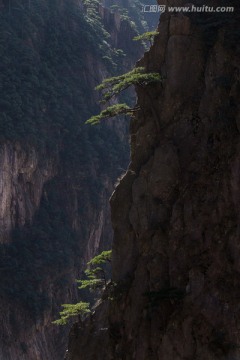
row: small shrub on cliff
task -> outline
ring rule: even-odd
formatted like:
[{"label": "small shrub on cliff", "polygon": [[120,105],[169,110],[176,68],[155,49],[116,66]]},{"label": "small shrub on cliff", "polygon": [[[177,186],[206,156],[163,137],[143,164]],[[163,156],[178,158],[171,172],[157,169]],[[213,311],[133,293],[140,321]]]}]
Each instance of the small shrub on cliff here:
[{"label": "small shrub on cliff", "polygon": [[[76,282],[80,284],[79,289],[84,289],[88,288],[89,290],[100,291],[100,295],[106,287],[108,281],[106,272],[105,268],[106,264],[111,262],[111,255],[112,251],[111,250],[107,251],[104,251],[90,260],[87,265],[88,267],[85,272],[87,279],[78,280]],[[60,313],[60,319],[54,321],[53,324],[60,325],[66,325],[69,319],[77,316],[81,318],[79,319],[84,319],[91,311],[91,307],[89,302],[82,302],[82,301],[75,304],[62,304],[63,309]]]},{"label": "small shrub on cliff", "polygon": [[78,280],[76,282],[80,284],[79,289],[82,289],[89,288],[90,290],[101,289],[101,290],[106,287],[107,283],[107,277],[106,273],[105,266],[107,262],[111,263],[111,255],[112,251],[110,250],[108,251],[104,251],[100,254],[91,259],[88,263],[88,267],[85,271],[87,278],[88,279]]},{"label": "small shrub on cliff", "polygon": [[151,45],[153,44],[153,40],[154,36],[158,35],[160,33],[157,31],[148,31],[150,32],[146,32],[133,38],[134,41],[144,41],[142,42],[148,41],[150,44]]},{"label": "small shrub on cliff", "polygon": [[133,85],[145,86],[150,83],[157,82],[161,81],[161,77],[159,73],[147,73],[145,67],[138,67],[122,75],[110,78],[105,79],[101,84],[96,87],[96,90],[99,90],[103,92],[103,98],[102,103],[105,103],[115,97],[128,88]]},{"label": "small shrub on cliff", "polygon": [[116,104],[108,107],[99,114],[91,117],[90,119],[85,122],[88,123],[89,123],[93,125],[97,124],[103,119],[111,118],[118,115],[127,115],[132,113],[134,111],[126,104]]},{"label": "small shrub on cliff", "polygon": [[70,317],[80,316],[80,318],[82,318],[91,312],[89,307],[90,305],[89,303],[81,302],[78,303],[74,304],[64,304],[62,305],[63,309],[60,313],[60,319],[54,321],[53,324],[60,325],[66,325]]}]

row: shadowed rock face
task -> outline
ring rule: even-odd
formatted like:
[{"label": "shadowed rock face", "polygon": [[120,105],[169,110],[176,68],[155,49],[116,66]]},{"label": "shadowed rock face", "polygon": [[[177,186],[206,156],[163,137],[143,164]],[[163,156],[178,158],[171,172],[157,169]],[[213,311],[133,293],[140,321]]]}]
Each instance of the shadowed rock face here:
[{"label": "shadowed rock face", "polygon": [[[146,360],[221,359],[236,360],[240,357],[239,288],[239,185],[240,168],[239,105],[240,91],[239,84],[240,62],[239,33],[239,11],[235,1],[235,13],[226,15],[192,14],[162,15],[158,35],[153,46],[139,64],[153,71],[159,71],[164,79],[162,85],[150,85],[143,89],[138,87],[138,104],[141,109],[131,124],[131,140],[132,154],[130,168],[111,197],[112,222],[114,229],[113,260],[113,279],[117,284],[116,296],[106,311],[109,331],[106,337],[110,342],[108,356],[102,355],[99,344],[89,342],[89,348],[96,347],[95,359]],[[94,359],[94,355],[81,352],[81,339],[77,350],[71,351],[69,359],[79,360]]]}]

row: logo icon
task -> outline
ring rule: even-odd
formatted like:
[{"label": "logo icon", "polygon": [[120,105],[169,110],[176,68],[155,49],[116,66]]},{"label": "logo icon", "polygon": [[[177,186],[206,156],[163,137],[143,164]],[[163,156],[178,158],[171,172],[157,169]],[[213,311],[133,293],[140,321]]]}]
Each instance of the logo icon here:
[{"label": "logo icon", "polygon": [[158,8],[158,12],[164,13],[166,10],[166,5],[159,5]]}]

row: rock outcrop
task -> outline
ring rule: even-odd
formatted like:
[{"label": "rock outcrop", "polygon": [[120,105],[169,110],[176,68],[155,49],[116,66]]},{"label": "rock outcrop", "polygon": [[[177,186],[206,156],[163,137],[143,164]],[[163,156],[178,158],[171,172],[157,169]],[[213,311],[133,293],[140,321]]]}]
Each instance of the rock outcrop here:
[{"label": "rock outcrop", "polygon": [[[131,162],[128,170],[113,194],[111,200],[112,221],[114,230],[113,257],[113,281],[117,284],[115,294],[104,314],[108,321],[105,341],[109,349],[102,354],[95,340],[95,333],[89,338],[88,327],[85,331],[90,351],[82,350],[82,339],[72,338],[69,347],[69,360],[118,360],[181,360],[186,359],[235,360],[240,358],[239,285],[239,173],[240,146],[239,127],[239,84],[240,62],[239,33],[239,9],[236,1],[226,5],[235,7],[235,13],[212,14],[166,13],[161,16],[159,34],[150,50],[138,64],[161,74],[163,79],[162,84],[149,85],[144,88],[137,88],[139,113],[131,122]],[[182,1],[167,1],[168,5],[184,5]],[[98,310],[91,319],[97,327]],[[219,6],[216,2],[207,1],[206,5]],[[192,1],[197,5],[202,5],[203,1]]]}]

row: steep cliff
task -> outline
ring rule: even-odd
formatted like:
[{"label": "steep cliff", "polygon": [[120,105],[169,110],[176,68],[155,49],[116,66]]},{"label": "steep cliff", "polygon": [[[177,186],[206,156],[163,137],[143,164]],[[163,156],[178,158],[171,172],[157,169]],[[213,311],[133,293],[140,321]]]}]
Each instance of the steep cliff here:
[{"label": "steep cliff", "polygon": [[[55,327],[51,322],[57,318],[61,303],[77,301],[76,278],[80,277],[83,266],[98,251],[110,246],[112,239],[108,200],[117,178],[127,166],[128,158],[127,121],[107,123],[101,128],[92,128],[84,124],[86,119],[100,109],[97,103],[98,97],[93,88],[105,77],[122,70],[126,65],[122,66],[123,52],[116,51],[122,46],[117,39],[131,31],[132,25],[126,21],[122,27],[121,21],[105,10],[99,14],[98,2],[77,1],[3,0],[0,4],[0,87],[1,91],[0,108],[0,266],[1,279],[0,300],[0,360],[58,360],[64,357],[68,329]],[[128,66],[133,64],[141,52],[141,46],[125,43],[124,51],[135,46],[134,57],[128,57]],[[111,26],[112,38],[107,32],[109,18],[113,19]]]},{"label": "steep cliff", "polygon": [[[239,111],[240,88],[239,84],[240,62],[239,33],[239,4],[235,1],[226,5],[235,7],[235,13],[212,14],[166,13],[161,16],[159,34],[150,50],[138,64],[150,71],[158,71],[163,77],[162,84],[149,85],[144,88],[137,88],[139,112],[131,123],[131,162],[128,170],[113,194],[111,200],[112,221],[114,230],[113,257],[113,280],[117,286],[108,303],[103,302],[100,309],[84,324],[71,333],[68,359],[73,360],[107,359],[136,360],[230,359],[235,360],[240,358],[239,305],[239,168],[240,164]],[[196,5],[203,4],[217,6],[224,4],[211,1],[192,1]],[[167,4],[182,5],[182,1],[160,1]],[[101,345],[103,341],[105,346],[101,353]]]}]

